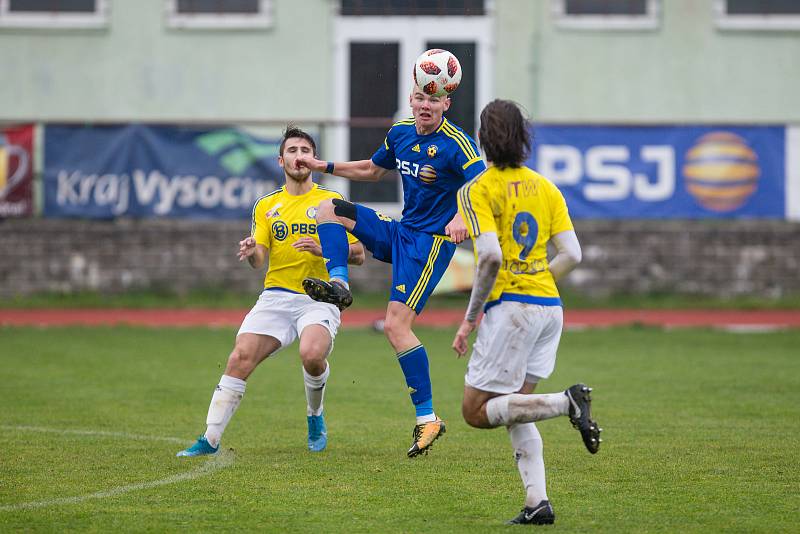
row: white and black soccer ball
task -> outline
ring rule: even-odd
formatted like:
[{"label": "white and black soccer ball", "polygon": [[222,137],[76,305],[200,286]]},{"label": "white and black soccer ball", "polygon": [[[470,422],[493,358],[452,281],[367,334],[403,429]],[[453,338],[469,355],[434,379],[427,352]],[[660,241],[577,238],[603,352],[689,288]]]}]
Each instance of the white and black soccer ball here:
[{"label": "white and black soccer ball", "polygon": [[424,93],[433,96],[447,96],[457,89],[463,76],[459,61],[451,52],[441,49],[431,49],[421,54],[414,63],[414,83]]}]

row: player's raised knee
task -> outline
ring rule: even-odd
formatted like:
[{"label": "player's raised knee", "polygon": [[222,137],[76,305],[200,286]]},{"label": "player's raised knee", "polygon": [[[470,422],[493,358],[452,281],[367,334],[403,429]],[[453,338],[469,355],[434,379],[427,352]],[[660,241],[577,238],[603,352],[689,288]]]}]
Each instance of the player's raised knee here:
[{"label": "player's raised knee", "polygon": [[465,398],[462,404],[462,416],[467,424],[475,428],[492,428],[492,425],[488,421],[485,411],[485,404],[478,404],[474,402],[470,402]]},{"label": "player's raised knee", "polygon": [[315,218],[318,223],[325,222],[336,221],[336,216],[334,212],[334,206],[331,201],[331,199],[325,199],[318,205],[316,211]]}]

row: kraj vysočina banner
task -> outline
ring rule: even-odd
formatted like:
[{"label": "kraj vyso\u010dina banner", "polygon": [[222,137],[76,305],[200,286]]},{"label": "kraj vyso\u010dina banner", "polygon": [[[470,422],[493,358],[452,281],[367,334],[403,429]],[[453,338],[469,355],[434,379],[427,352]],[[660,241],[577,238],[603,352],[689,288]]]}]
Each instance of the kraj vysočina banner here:
[{"label": "kraj vyso\u010dina banner", "polygon": [[255,200],[283,185],[284,175],[277,161],[280,140],[262,139],[236,128],[213,129],[132,124],[112,126],[46,125],[44,139],[44,216],[51,217],[112,218],[122,216],[145,217],[248,219]]}]

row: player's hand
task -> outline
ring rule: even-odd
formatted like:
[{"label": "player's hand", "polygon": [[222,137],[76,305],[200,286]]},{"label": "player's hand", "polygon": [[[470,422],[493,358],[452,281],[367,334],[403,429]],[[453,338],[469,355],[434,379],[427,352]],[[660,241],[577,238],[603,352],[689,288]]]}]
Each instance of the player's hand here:
[{"label": "player's hand", "polygon": [[307,168],[312,171],[319,172],[324,172],[327,167],[327,162],[317,159],[312,156],[300,154],[295,159],[295,168],[298,169],[303,168]]},{"label": "player's hand", "polygon": [[462,217],[461,217],[460,213],[456,213],[452,220],[447,225],[445,228],[445,234],[450,237],[453,243],[458,244],[464,241],[468,236],[468,231]]},{"label": "player's hand", "polygon": [[468,337],[473,332],[476,327],[476,323],[473,323],[466,320],[463,320],[456,334],[452,344],[453,350],[457,353],[457,357],[460,358],[464,356],[468,349]]},{"label": "player's hand", "polygon": [[308,237],[303,237],[291,244],[297,250],[303,252],[308,252],[318,257],[322,257],[322,249],[320,243],[312,238]]},{"label": "player's hand", "polygon": [[252,256],[255,252],[256,248],[256,240],[252,237],[247,237],[239,242],[239,246],[238,257],[239,261],[243,261],[248,258]]}]

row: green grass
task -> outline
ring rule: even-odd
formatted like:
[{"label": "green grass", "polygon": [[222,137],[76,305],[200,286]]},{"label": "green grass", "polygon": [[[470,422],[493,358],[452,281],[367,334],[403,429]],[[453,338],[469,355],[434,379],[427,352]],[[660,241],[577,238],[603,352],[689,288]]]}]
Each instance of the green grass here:
[{"label": "green grass", "polygon": [[[184,308],[249,309],[257,296],[248,293],[244,294],[210,288],[182,294],[166,291],[133,291],[117,294],[102,294],[95,292],[59,293],[47,293],[12,297],[0,300],[0,308],[30,309],[41,308]],[[571,309],[601,309],[605,308],[666,309],[800,309],[800,295],[791,295],[779,298],[751,297],[744,296],[727,298],[666,293],[638,294],[619,294],[601,298],[591,297],[568,288],[561,291],[565,305]],[[468,292],[434,295],[428,300],[427,308],[465,308],[469,297]],[[385,309],[388,297],[385,293],[356,293],[352,309]]]},{"label": "green grass", "polygon": [[[210,460],[174,458],[182,444],[145,437],[182,438],[187,446],[203,429],[208,402],[234,339],[232,329],[0,328],[1,388],[0,531],[155,531],[200,530],[298,532],[508,532],[502,522],[517,513],[524,497],[506,432],[469,429],[459,417],[465,361],[455,359],[449,348],[452,330],[419,329],[430,354],[437,412],[448,421],[448,431],[426,458],[406,459],[414,417],[398,367],[383,336],[366,330],[343,330],[336,342],[326,403],[330,441],[328,451],[314,455],[305,450],[305,402],[296,345],[263,363],[250,379],[246,396],[223,439],[223,447],[235,449],[233,464],[200,478],[116,494],[112,490],[190,473]],[[565,418],[538,423],[545,445],[549,495],[557,515],[555,530],[562,532],[775,532],[796,530],[800,480],[796,458],[800,380],[800,331],[737,335],[709,330],[627,328],[564,333],[556,373],[539,387],[542,392],[559,390],[579,380],[594,386],[594,414],[605,430],[603,447],[596,456],[589,455]],[[97,492],[110,492],[101,498],[29,509],[13,508],[22,503],[83,496]],[[87,430],[95,434],[62,434],[22,428],[28,426],[54,430]],[[99,435],[100,430],[132,436]]]}]

